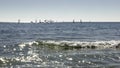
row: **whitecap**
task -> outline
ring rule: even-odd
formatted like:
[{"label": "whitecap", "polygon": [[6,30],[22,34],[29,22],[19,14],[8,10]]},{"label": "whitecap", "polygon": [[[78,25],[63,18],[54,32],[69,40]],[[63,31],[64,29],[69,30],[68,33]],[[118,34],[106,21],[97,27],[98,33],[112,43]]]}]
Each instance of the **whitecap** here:
[{"label": "whitecap", "polygon": [[[29,42],[23,43],[18,45],[22,48],[23,48],[27,45],[29,45],[30,46],[35,44],[36,45],[50,45],[51,44],[52,45],[53,44],[57,46],[58,46],[62,47],[60,46],[73,47],[74,49],[74,47],[78,48],[76,47],[81,48],[91,48],[92,49],[97,48],[101,49],[110,48],[119,48],[120,47],[119,43],[120,45],[120,40],[116,41],[117,40],[105,41],[95,41],[91,42],[87,41],[53,41],[55,40],[41,41],[42,40],[38,41]],[[41,44],[38,43],[43,43]]]}]

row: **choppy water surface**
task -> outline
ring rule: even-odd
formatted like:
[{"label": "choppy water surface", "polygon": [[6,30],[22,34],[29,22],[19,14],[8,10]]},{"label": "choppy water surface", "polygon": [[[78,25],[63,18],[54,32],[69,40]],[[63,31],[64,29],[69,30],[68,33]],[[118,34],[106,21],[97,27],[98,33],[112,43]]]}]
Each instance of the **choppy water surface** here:
[{"label": "choppy water surface", "polygon": [[120,66],[120,23],[111,22],[107,23],[101,22],[103,23],[97,23],[93,22],[95,23],[49,23],[32,24],[28,23],[24,24],[22,23],[18,24],[12,23],[0,23],[0,67],[17,67],[15,68],[24,67],[49,67],[68,68],[74,67],[89,68],[119,68]]}]

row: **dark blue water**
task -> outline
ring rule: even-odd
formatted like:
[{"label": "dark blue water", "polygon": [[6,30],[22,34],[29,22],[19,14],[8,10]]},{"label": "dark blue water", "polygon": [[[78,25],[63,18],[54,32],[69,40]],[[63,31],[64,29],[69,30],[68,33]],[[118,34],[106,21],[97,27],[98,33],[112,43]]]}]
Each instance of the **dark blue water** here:
[{"label": "dark blue water", "polygon": [[[120,43],[120,23],[112,22],[103,22],[99,23],[95,22],[94,23],[90,22],[92,23],[19,23],[21,24],[15,23],[0,23],[0,67],[58,67],[63,68],[70,67],[80,67],[87,68],[85,67],[91,68],[95,67],[105,68],[103,67],[110,68],[119,68],[120,66],[120,50],[115,48],[109,48],[109,47],[107,44],[104,44],[104,42],[107,43],[106,42],[113,46]],[[34,41],[42,41],[40,40],[45,41],[57,41],[57,42],[61,41],[65,41],[69,42],[69,43],[74,41],[74,43],[81,42],[87,42],[81,45],[83,45],[87,43],[89,43],[89,45],[93,45],[97,46],[97,42],[100,43],[101,43],[102,40],[103,45],[108,47],[108,48],[93,49],[89,49],[67,50],[57,50],[45,48],[41,48],[38,46],[32,46],[31,47],[30,42]],[[24,44],[27,45],[21,48],[20,45],[21,44],[25,43],[28,42],[30,43]]]}]

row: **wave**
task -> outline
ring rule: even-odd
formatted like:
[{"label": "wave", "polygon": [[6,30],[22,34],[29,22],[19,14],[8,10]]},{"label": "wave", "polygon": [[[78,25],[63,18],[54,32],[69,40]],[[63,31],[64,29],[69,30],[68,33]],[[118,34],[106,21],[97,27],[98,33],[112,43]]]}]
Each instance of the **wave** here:
[{"label": "wave", "polygon": [[23,48],[28,45],[31,46],[37,46],[50,48],[55,49],[66,49],[64,50],[73,49],[99,49],[114,48],[120,48],[120,40],[116,41],[117,40],[105,41],[98,41],[88,42],[74,41],[59,41],[49,40],[45,41],[41,40],[40,41],[36,41],[28,42],[20,44],[19,43],[19,47]]},{"label": "wave", "polygon": [[[116,41],[117,40],[105,41],[94,41],[90,42],[76,41],[62,41],[46,40],[38,40],[40,41],[35,41],[22,43],[18,44],[18,45],[20,49],[20,50],[16,48],[13,52],[13,53],[17,53],[19,55],[17,56],[11,56],[13,57],[5,56],[1,56],[0,59],[0,67],[11,66],[17,65],[23,67],[21,66],[25,67],[28,66],[32,64],[34,64],[42,66],[42,65],[45,66],[49,65],[49,63],[53,62],[53,64],[56,63],[60,64],[63,63],[61,60],[57,61],[53,59],[56,59],[56,57],[60,57],[58,58],[65,60],[62,58],[66,58],[65,61],[66,64],[67,62],[75,60],[75,58],[77,58],[73,56],[78,56],[80,54],[76,53],[73,55],[70,52],[71,56],[67,57],[65,53],[62,53],[58,51],[51,55],[52,54],[50,52],[54,52],[54,51],[47,50],[47,52],[45,48],[48,48],[52,50],[64,50],[81,49],[108,49],[106,48],[119,49],[120,47],[120,40]],[[83,53],[81,52],[79,57],[83,58],[86,58],[84,57],[88,56],[88,59],[92,57],[89,56],[97,56],[95,57],[99,56],[100,53],[96,53],[97,54],[93,55],[95,53],[90,54],[87,54],[83,52]],[[96,61],[92,61],[88,62],[83,59],[76,59],[76,60],[80,61],[77,63],[79,64],[81,63],[82,65],[86,64],[90,63],[89,64],[93,65],[93,63],[97,64],[97,62]],[[37,49],[37,47],[42,48],[43,48],[43,51],[39,49]],[[102,53],[100,56],[102,55],[105,56],[107,55]],[[99,59],[91,58],[97,60],[99,63]],[[116,57],[119,57],[117,54]],[[104,57],[101,59],[105,59]],[[29,48],[28,49],[28,50],[25,49]],[[112,59],[114,57],[113,55]],[[117,53],[112,53],[115,54]],[[50,53],[49,55],[48,53]],[[39,51],[41,52],[38,52]],[[48,51],[51,51],[49,52]],[[57,53],[59,54],[56,54]],[[100,61],[101,63],[101,60]]]}]

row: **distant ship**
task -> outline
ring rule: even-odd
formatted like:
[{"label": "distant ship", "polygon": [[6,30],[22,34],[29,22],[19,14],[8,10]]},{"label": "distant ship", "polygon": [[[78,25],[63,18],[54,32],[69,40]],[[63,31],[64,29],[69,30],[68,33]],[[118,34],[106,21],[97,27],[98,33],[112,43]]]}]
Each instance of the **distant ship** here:
[{"label": "distant ship", "polygon": [[82,19],[80,19],[80,23],[82,23]]},{"label": "distant ship", "polygon": [[32,23],[33,23],[33,21],[29,22]]},{"label": "distant ship", "polygon": [[81,18],[79,22],[75,22],[74,18],[73,21],[73,23],[82,23],[82,19]]},{"label": "distant ship", "polygon": [[20,23],[20,19],[18,19],[18,23]]},{"label": "distant ship", "polygon": [[75,23],[75,20],[73,18],[73,23]]}]

